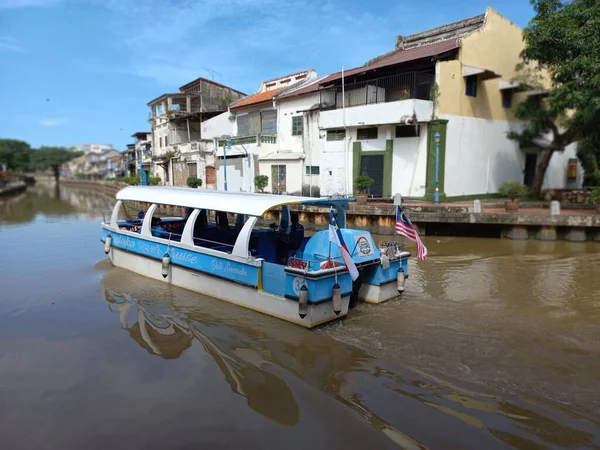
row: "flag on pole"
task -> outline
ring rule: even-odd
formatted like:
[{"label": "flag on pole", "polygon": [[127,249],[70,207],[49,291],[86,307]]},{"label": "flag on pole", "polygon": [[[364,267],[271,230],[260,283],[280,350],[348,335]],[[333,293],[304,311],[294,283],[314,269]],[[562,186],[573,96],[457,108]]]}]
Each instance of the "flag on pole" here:
[{"label": "flag on pole", "polygon": [[400,205],[396,205],[396,221],[395,232],[406,237],[410,240],[417,243],[417,258],[424,260],[427,258],[428,253],[427,249],[424,245],[415,227],[414,226],[404,213]]},{"label": "flag on pole", "polygon": [[354,262],[346,245],[344,241],[332,208],[331,207],[329,217],[329,241],[334,244],[338,246],[341,256],[353,280],[355,280],[358,276],[358,271]]}]

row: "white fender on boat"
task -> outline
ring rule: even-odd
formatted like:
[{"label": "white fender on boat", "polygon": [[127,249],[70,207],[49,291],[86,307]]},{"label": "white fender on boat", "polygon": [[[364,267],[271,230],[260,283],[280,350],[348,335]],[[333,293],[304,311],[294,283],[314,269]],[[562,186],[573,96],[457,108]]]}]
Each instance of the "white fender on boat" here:
[{"label": "white fender on boat", "polygon": [[380,258],[380,262],[383,269],[385,270],[389,269],[390,265],[390,259],[387,254],[382,254]]},{"label": "white fender on boat", "polygon": [[341,311],[342,307],[341,289],[339,284],[336,282],[333,287],[332,301],[333,305],[333,310],[336,315],[339,315]]},{"label": "white fender on boat", "polygon": [[402,267],[401,266],[398,270],[397,275],[397,289],[399,293],[403,292],[405,288],[405,275],[404,271]]},{"label": "white fender on boat", "polygon": [[299,292],[299,315],[302,319],[306,317],[308,308],[308,290],[306,284],[302,284],[302,285]]},{"label": "white fender on boat", "polygon": [[112,238],[110,234],[108,234],[105,240],[104,249],[105,254],[108,254],[110,251],[111,246],[112,242]]},{"label": "white fender on boat", "polygon": [[163,278],[167,278],[169,273],[169,268],[171,263],[171,259],[169,253],[167,253],[169,252],[165,253],[162,259],[162,274]]}]

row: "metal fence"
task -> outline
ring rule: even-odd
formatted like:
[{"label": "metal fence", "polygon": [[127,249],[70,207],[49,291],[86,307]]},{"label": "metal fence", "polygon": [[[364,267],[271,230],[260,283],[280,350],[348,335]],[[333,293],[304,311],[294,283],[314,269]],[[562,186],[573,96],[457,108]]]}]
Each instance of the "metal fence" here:
[{"label": "metal fence", "polygon": [[430,100],[434,79],[434,75],[418,72],[410,72],[356,83],[345,84],[343,93],[341,85],[320,91],[320,103],[322,109],[333,109],[363,105],[397,101],[408,99],[415,99]]}]

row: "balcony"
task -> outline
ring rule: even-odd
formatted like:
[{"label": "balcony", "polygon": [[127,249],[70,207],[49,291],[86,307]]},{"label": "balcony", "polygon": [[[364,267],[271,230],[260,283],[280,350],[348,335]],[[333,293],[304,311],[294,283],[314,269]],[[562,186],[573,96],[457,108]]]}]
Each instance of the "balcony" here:
[{"label": "balcony", "polygon": [[433,114],[433,103],[430,99],[434,80],[434,75],[414,72],[345,85],[343,97],[344,101],[342,110],[342,90],[340,86],[321,91],[321,112],[318,125],[323,129],[340,128],[347,126],[362,126],[392,124],[396,124],[407,118],[412,118],[419,122],[429,122]]},{"label": "balcony", "polygon": [[399,74],[351,84],[346,84],[343,90],[341,85],[320,91],[320,105],[322,110],[337,109],[344,107],[348,108],[356,106],[392,102],[411,99],[431,100],[431,93],[434,82],[434,75],[417,72],[407,73]]}]

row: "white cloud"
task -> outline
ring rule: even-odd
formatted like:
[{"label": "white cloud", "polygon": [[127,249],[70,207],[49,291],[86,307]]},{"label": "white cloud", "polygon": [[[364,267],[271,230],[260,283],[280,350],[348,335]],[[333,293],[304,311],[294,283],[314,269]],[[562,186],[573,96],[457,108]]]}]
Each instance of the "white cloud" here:
[{"label": "white cloud", "polygon": [[7,37],[0,37],[0,52],[9,52],[26,53],[26,51],[21,45],[19,41],[13,38]]},{"label": "white cloud", "polygon": [[43,126],[48,127],[54,127],[63,125],[67,123],[69,119],[61,118],[42,118],[39,123]]},{"label": "white cloud", "polygon": [[0,0],[0,9],[5,8],[5,9],[12,8],[32,7],[47,6],[52,6],[61,3],[66,0]]},{"label": "white cloud", "polygon": [[[194,1],[148,0],[141,2],[134,0],[104,0],[100,3],[114,13],[115,20],[111,22],[112,30],[116,37],[114,45],[130,55],[129,64],[119,68],[120,72],[151,78],[165,85],[166,90],[173,89],[199,76],[210,78],[215,70],[214,80],[251,93],[257,88],[261,80],[297,70],[313,67],[323,74],[325,70],[337,70],[343,65],[347,67],[359,65],[373,57],[393,49],[396,28],[414,19],[406,14],[401,15],[390,13],[380,17],[363,10],[351,11],[344,0],[212,0]],[[326,62],[327,68],[321,67]]]}]

